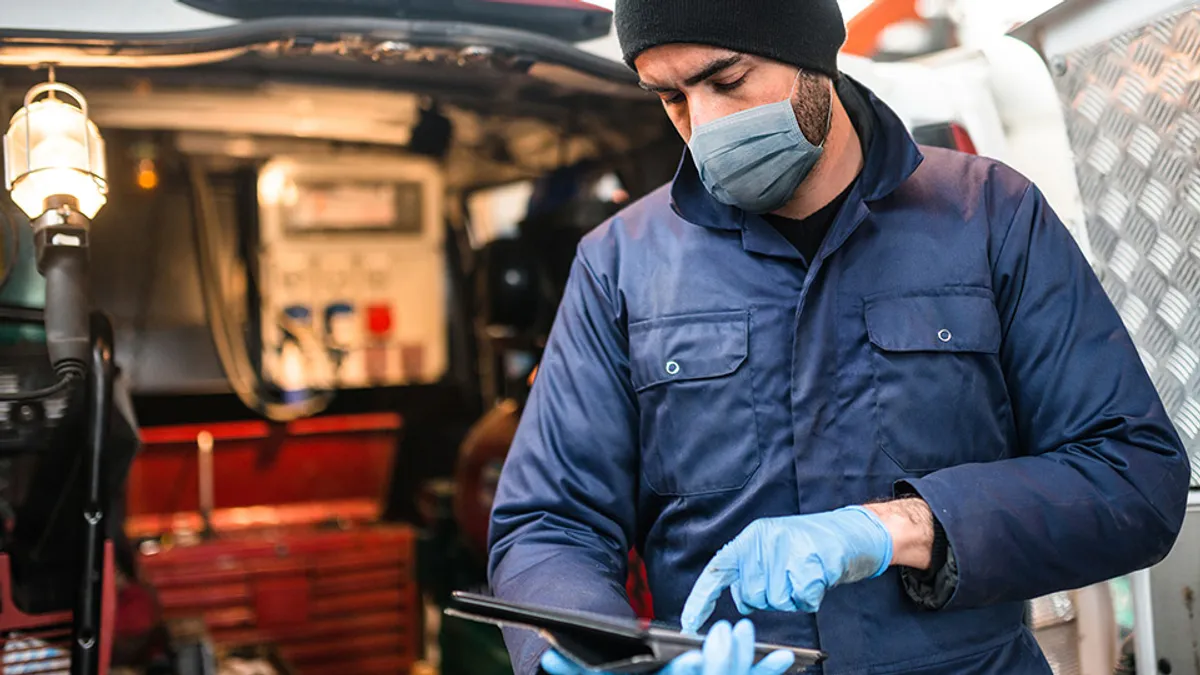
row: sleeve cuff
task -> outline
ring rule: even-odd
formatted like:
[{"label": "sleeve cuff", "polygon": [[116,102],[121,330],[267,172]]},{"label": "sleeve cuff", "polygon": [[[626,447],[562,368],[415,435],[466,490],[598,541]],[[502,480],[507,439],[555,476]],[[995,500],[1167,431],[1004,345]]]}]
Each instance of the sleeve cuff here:
[{"label": "sleeve cuff", "polygon": [[[937,517],[933,515],[933,546],[930,570],[920,570],[904,567],[899,568],[903,586],[910,599],[923,609],[934,611],[944,608],[954,595],[958,585],[958,565],[953,551],[949,544],[945,530]],[[896,486],[896,496],[919,496],[910,484],[901,483]]]},{"label": "sleeve cuff", "polygon": [[550,648],[548,644],[544,644],[541,649],[536,650],[536,657],[532,671],[533,675],[550,675],[547,671],[542,668],[541,663],[542,658],[544,655]]},{"label": "sleeve cuff", "polygon": [[934,611],[944,608],[953,596],[958,584],[958,573],[957,562],[952,549],[947,549],[947,557],[945,563],[928,571],[924,571],[900,567],[900,574],[905,591],[911,600],[924,609]]}]

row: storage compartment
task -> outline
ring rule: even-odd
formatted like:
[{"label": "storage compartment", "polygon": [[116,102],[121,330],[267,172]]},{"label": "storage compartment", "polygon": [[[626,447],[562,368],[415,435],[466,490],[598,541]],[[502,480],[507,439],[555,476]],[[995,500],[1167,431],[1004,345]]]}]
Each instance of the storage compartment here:
[{"label": "storage compartment", "polygon": [[[277,426],[256,422],[158,427],[143,430],[144,449],[130,475],[126,532],[139,544],[139,566],[144,579],[156,589],[166,621],[201,618],[218,649],[274,644],[283,660],[302,675],[333,673],[406,673],[421,655],[421,601],[415,578],[415,532],[408,526],[378,522],[402,420],[394,414],[372,414],[308,419]],[[207,464],[212,469],[211,498],[201,477]],[[198,448],[209,445],[205,433],[211,437],[211,463]]]}]

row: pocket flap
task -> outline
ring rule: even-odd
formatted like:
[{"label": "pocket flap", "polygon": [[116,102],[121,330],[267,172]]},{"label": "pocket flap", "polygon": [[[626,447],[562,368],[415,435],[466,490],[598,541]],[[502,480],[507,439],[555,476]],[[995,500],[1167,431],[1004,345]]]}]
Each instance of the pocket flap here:
[{"label": "pocket flap", "polygon": [[1000,345],[1000,323],[990,290],[971,288],[919,295],[871,298],[865,302],[865,318],[870,341],[881,350],[896,352],[967,352],[996,353]]},{"label": "pocket flap", "polygon": [[638,322],[629,326],[631,357],[631,374],[635,390],[640,391],[662,383],[719,377],[733,373],[747,358],[749,315],[747,311],[723,312],[675,316]]}]

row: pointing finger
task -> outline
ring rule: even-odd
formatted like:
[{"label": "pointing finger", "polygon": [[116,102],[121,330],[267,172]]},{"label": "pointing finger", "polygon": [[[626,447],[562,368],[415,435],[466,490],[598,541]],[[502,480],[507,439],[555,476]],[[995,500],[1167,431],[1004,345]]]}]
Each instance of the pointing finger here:
[{"label": "pointing finger", "polygon": [[711,614],[721,593],[739,578],[737,558],[728,546],[717,553],[705,568],[696,582],[684,605],[681,621],[684,632],[696,633]]}]

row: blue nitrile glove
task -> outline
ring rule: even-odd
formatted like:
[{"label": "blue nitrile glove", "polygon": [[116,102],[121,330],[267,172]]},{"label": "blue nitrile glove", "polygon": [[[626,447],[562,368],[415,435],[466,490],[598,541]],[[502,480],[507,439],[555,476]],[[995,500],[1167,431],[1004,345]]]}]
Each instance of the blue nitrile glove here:
[{"label": "blue nitrile glove", "polygon": [[[755,664],[754,657],[755,631],[752,623],[744,618],[734,628],[726,621],[718,621],[704,639],[702,651],[690,651],[676,658],[659,671],[657,675],[782,675],[794,664],[794,654],[782,650],[771,653]],[[541,667],[550,675],[610,675],[597,674],[578,665],[551,649],[544,654],[541,660]]]},{"label": "blue nitrile glove", "polygon": [[721,593],[728,587],[739,611],[748,615],[753,609],[816,612],[828,588],[878,576],[888,568],[892,560],[893,544],[890,533],[875,514],[859,505],[824,513],[756,520],[715,555],[702,572],[685,604],[681,621],[685,632],[696,632],[710,616]]}]

